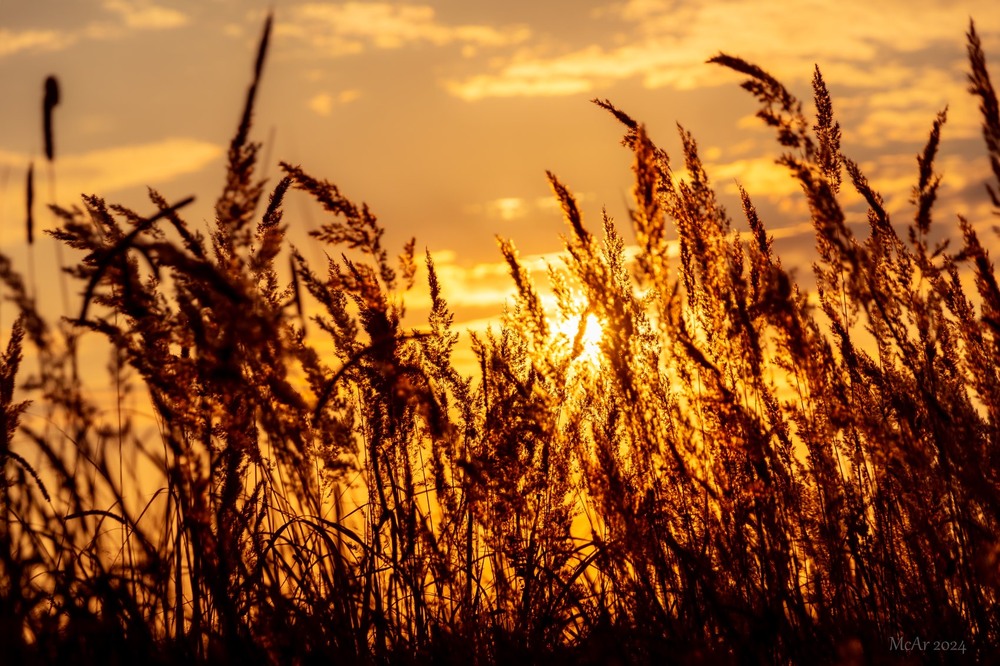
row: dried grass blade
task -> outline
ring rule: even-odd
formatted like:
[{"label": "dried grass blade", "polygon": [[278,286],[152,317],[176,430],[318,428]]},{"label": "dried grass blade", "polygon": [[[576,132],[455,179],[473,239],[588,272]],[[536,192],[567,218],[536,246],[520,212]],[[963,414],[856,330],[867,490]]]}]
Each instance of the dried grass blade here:
[{"label": "dried grass blade", "polygon": [[79,519],[88,516],[100,516],[112,519],[124,525],[129,525],[125,519],[118,515],[106,510],[90,509],[92,510],[84,510],[75,512],[65,516],[65,520],[70,520]]}]

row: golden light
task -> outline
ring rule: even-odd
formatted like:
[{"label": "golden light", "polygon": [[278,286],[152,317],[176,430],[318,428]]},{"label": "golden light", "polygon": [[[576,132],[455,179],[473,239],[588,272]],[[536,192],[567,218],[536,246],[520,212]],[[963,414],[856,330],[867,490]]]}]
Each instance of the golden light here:
[{"label": "golden light", "polygon": [[567,349],[572,350],[579,336],[580,351],[574,360],[584,362],[593,366],[599,365],[601,360],[601,352],[600,345],[603,334],[601,323],[598,317],[592,313],[587,313],[581,324],[582,315],[574,315],[565,319],[557,325],[554,332],[557,337],[567,345]]}]

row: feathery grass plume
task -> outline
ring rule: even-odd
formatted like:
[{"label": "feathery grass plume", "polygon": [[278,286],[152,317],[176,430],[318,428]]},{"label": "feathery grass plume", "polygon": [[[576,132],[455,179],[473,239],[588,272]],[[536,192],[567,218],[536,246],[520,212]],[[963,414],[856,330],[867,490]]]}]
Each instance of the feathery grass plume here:
[{"label": "feathery grass plume", "polygon": [[31,403],[30,401],[14,402],[15,380],[22,358],[22,348],[24,336],[23,314],[13,324],[9,341],[5,352],[0,358],[0,429],[3,439],[0,449],[0,487],[3,493],[0,509],[4,511],[2,523],[3,533],[0,537],[7,544],[9,523],[7,512],[10,506],[10,500],[6,465],[8,460],[15,462],[32,477],[43,497],[47,502],[51,503],[51,498],[41,478],[24,457],[11,450],[12,444],[22,416]]},{"label": "feathery grass plume", "polygon": [[808,134],[808,126],[803,116],[801,103],[774,77],[759,67],[740,58],[721,53],[708,60],[709,63],[718,64],[749,76],[740,86],[756,97],[764,106],[755,114],[768,125],[777,128],[779,142],[782,146],[801,149],[810,157],[814,145]]},{"label": "feathery grass plume", "polygon": [[647,135],[644,127],[639,127],[633,145],[635,156],[633,167],[635,178],[633,197],[637,205],[630,213],[631,220],[641,252],[638,258],[638,265],[645,279],[654,280],[658,276],[667,276],[667,242],[665,234],[667,227],[664,218],[668,211],[664,209],[664,202],[673,186],[669,173],[669,164],[657,158],[655,146]]},{"label": "feathery grass plume", "polygon": [[818,65],[814,70],[813,86],[817,112],[817,123],[813,128],[818,140],[818,152],[816,160],[821,170],[830,183],[835,194],[839,189],[841,180],[840,159],[840,145],[841,133],[839,124],[833,118],[832,102]]},{"label": "feathery grass plume", "polygon": [[[941,180],[941,175],[933,173],[933,162],[940,144],[941,130],[947,119],[947,107],[937,115],[933,122],[932,129],[922,154],[918,156],[918,182],[914,188],[910,202],[918,208],[915,217],[915,227],[911,227],[909,238],[911,245],[923,251],[923,244],[931,224],[931,212],[937,197],[937,193]],[[934,254],[940,254],[946,248],[945,244]]]},{"label": "feathery grass plume", "polygon": [[250,271],[262,285],[261,290],[271,302],[276,305],[279,299],[277,274],[274,266],[274,262],[282,247],[285,231],[281,224],[282,214],[281,205],[287,191],[291,184],[291,179],[286,177],[280,181],[272,193],[261,221],[258,223],[250,258]]},{"label": "feathery grass plume", "polygon": [[987,70],[986,60],[979,37],[975,29],[974,23],[970,18],[970,25],[967,34],[967,47],[971,71],[968,75],[969,85],[969,92],[978,97],[980,101],[979,109],[982,115],[982,128],[983,136],[994,177],[997,181],[995,185],[985,184],[994,207],[1000,208],[1000,104]]},{"label": "feathery grass plume", "polygon": [[120,259],[140,235],[148,230],[159,220],[166,217],[193,202],[195,197],[191,196],[184,199],[169,207],[162,209],[157,213],[136,224],[133,230],[119,239],[115,245],[107,249],[95,263],[95,269],[91,275],[85,290],[81,312],[77,320],[81,323],[86,320],[90,303],[94,295],[95,290],[112,261]]},{"label": "feathery grass plume", "polygon": [[270,12],[266,17],[255,60],[254,72],[236,133],[230,143],[227,155],[227,180],[222,193],[216,203],[216,229],[212,234],[214,250],[220,260],[238,262],[237,246],[249,246],[249,232],[247,228],[256,209],[263,191],[263,183],[253,181],[260,143],[248,142],[256,96],[263,71],[274,16]]}]

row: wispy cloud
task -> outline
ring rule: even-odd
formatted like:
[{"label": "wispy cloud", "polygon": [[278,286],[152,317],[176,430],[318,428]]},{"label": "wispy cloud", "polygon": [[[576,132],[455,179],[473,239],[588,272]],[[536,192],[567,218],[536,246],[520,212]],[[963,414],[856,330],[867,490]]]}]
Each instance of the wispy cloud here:
[{"label": "wispy cloud", "polygon": [[33,50],[44,51],[60,50],[66,48],[76,41],[76,36],[61,31],[53,30],[11,30],[0,27],[0,57],[8,56],[23,51],[29,51]]},{"label": "wispy cloud", "polygon": [[[887,211],[898,220],[908,220],[914,209],[911,201],[918,171],[916,156],[884,156],[876,160],[863,161],[860,166],[869,177],[872,187],[883,196]],[[984,198],[985,190],[976,197],[970,197],[967,192],[969,188],[976,188],[988,171],[987,165],[982,157],[973,162],[968,156],[953,154],[944,154],[935,159],[934,170],[943,176],[939,194],[939,209],[967,214],[976,205],[975,198]],[[964,192],[963,196],[955,197]]]},{"label": "wispy cloud", "polygon": [[517,197],[505,197],[490,202],[487,209],[490,213],[503,220],[508,221],[524,217],[528,211],[528,205],[524,199]]},{"label": "wispy cloud", "polygon": [[[97,150],[84,153],[60,156],[57,165],[57,172],[60,200],[74,200],[79,194],[97,194],[103,196],[136,186],[152,185],[160,186],[182,175],[197,172],[222,155],[223,150],[221,146],[190,138],[173,138],[150,143]],[[25,168],[30,158],[24,154],[0,151],[0,165],[8,165],[14,169]]]},{"label": "wispy cloud", "polygon": [[[835,109],[842,119],[846,143],[858,142],[871,147],[880,147],[895,141],[904,142],[916,140],[927,135],[937,112],[948,106],[947,121],[942,134],[947,140],[980,137],[982,119],[976,104],[968,95],[964,61],[957,61],[948,69],[932,69],[921,73],[919,85],[910,85],[890,90],[873,90],[865,94],[834,101]],[[902,74],[887,73],[883,79],[905,81]],[[851,80],[848,76],[835,73],[828,76],[828,80]]]},{"label": "wispy cloud", "polygon": [[134,29],[166,29],[175,28],[186,24],[189,20],[185,14],[174,9],[160,6],[148,1],[122,0],[104,0],[102,4],[105,10],[118,15],[126,27]]},{"label": "wispy cloud", "polygon": [[[476,75],[460,80],[445,81],[446,88],[457,97],[470,101],[491,97],[544,96],[559,96],[589,92],[596,87],[620,80],[641,77],[650,88],[673,83],[679,87],[692,87],[705,78],[702,72],[692,77],[692,62],[685,54],[668,50],[653,42],[608,50],[598,46],[590,46],[555,57],[537,57],[528,52],[515,55],[496,72]],[[705,68],[702,62],[697,62],[701,69]]]},{"label": "wispy cloud", "polygon": [[75,30],[55,29],[27,29],[15,30],[0,28],[0,59],[22,51],[59,51],[70,47],[83,40],[102,41],[112,39],[119,39],[133,31],[173,29],[190,23],[188,16],[178,10],[160,6],[148,1],[102,0],[101,7],[105,13],[115,15],[115,20],[102,19],[85,22]]},{"label": "wispy cloud", "polygon": [[741,185],[750,193],[778,197],[799,192],[800,188],[787,167],[778,163],[771,157],[760,157],[732,161],[720,164],[707,164],[706,168],[721,188],[730,193],[738,192],[737,183]]},{"label": "wispy cloud", "polygon": [[434,8],[428,5],[402,5],[385,2],[366,3],[349,2],[338,4],[305,3],[292,8],[286,21],[277,25],[277,33],[303,40],[320,55],[337,56],[359,53],[369,48],[396,49],[415,44],[428,44],[439,46],[458,44],[466,48],[465,55],[469,55],[468,48],[503,46],[523,42],[531,34],[527,28],[519,26],[500,28],[482,24],[449,24],[438,21]]},{"label": "wispy cloud", "polygon": [[[551,45],[533,44],[531,50],[522,50],[491,66],[491,71],[445,82],[447,90],[466,101],[494,97],[559,95],[583,93],[622,80],[638,80],[648,88],[669,87],[685,89],[731,81],[732,76],[704,62],[721,49],[759,62],[784,80],[803,80],[811,76],[814,63],[832,67],[853,65],[860,75],[846,82],[853,87],[882,88],[889,84],[921,85],[913,77],[928,69],[948,67],[950,63],[922,66],[898,61],[893,75],[865,76],[863,71],[885,53],[911,53],[948,44],[960,49],[959,37],[967,26],[968,14],[986,16],[996,13],[993,1],[972,0],[965,11],[957,11],[952,5],[928,0],[916,3],[900,0],[873,3],[815,2],[812,11],[792,11],[784,0],[739,0],[723,3],[703,3],[656,0],[633,0],[606,9],[596,17],[617,34],[619,45],[593,44],[550,55]],[[816,25],[816,16],[822,14],[822,29]]]},{"label": "wispy cloud", "polygon": [[360,98],[361,92],[355,89],[349,89],[341,91],[335,95],[325,92],[316,94],[307,101],[307,107],[316,114],[322,117],[330,116],[335,107],[348,104]]},{"label": "wispy cloud", "polygon": [[[527,198],[515,196],[505,196],[481,203],[471,204],[464,207],[464,212],[474,215],[481,215],[506,222],[524,219],[540,212],[550,215],[560,210],[560,204],[554,196]],[[594,196],[590,193],[573,193],[578,203],[592,200]]]}]

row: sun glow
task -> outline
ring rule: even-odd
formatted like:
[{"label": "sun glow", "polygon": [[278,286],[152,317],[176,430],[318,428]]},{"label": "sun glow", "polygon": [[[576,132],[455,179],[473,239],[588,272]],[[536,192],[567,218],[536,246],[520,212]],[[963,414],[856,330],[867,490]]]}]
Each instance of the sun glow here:
[{"label": "sun glow", "polygon": [[601,323],[598,317],[591,313],[585,315],[576,315],[566,318],[556,327],[555,334],[568,345],[568,349],[573,350],[579,337],[579,352],[576,356],[576,360],[581,361],[593,366],[600,365],[601,351],[600,345],[603,335]]}]

